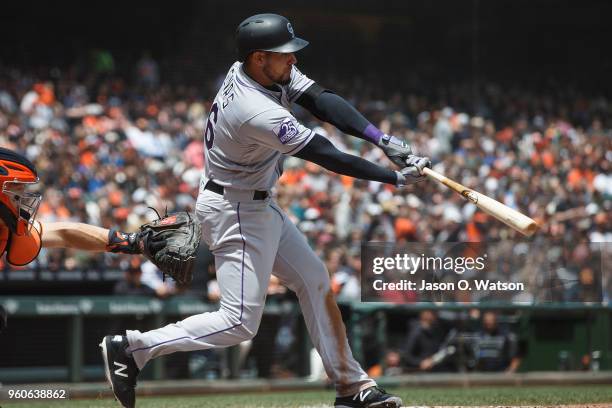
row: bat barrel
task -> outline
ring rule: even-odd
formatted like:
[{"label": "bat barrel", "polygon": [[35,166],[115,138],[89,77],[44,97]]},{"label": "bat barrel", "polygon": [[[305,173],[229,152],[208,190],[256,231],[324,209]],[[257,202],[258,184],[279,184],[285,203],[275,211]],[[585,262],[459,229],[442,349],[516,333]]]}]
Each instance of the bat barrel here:
[{"label": "bat barrel", "polygon": [[519,212],[483,194],[468,188],[461,184],[429,168],[424,168],[423,172],[425,175],[445,185],[461,195],[467,200],[471,202],[479,208],[500,221],[519,232],[527,236],[533,235],[538,228],[537,224],[534,220]]}]

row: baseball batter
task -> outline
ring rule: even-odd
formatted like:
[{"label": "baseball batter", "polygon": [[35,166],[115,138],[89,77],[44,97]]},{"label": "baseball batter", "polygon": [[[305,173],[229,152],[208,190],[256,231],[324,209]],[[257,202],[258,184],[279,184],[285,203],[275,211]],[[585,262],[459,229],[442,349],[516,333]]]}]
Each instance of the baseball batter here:
[{"label": "baseball batter", "polygon": [[[328,375],[335,383],[337,392],[335,407],[400,407],[401,399],[385,392],[368,376],[352,356],[339,310],[330,289],[330,279],[324,263],[315,255],[304,237],[269,194],[282,172],[283,156],[290,155],[311,161],[337,173],[401,186],[423,180],[421,170],[430,164],[429,159],[413,155],[408,145],[397,138],[383,134],[342,98],[321,87],[298,70],[294,53],[309,43],[295,36],[292,26],[286,18],[272,14],[259,14],[246,19],[237,28],[237,43],[240,60],[232,65],[210,109],[205,133],[206,163],[195,211],[202,225],[203,237],[215,256],[217,276],[222,295],[218,312],[200,314],[149,332],[127,331],[126,336],[108,337],[104,348],[115,394],[125,407],[134,407],[134,389],[138,372],[150,359],[169,353],[235,345],[256,335],[263,311],[268,283],[272,272],[288,287],[296,292],[311,339],[321,356]],[[379,145],[402,171],[394,171],[337,150],[329,141],[298,122],[291,112],[292,103],[298,103],[320,118],[333,124],[343,131]]]}]

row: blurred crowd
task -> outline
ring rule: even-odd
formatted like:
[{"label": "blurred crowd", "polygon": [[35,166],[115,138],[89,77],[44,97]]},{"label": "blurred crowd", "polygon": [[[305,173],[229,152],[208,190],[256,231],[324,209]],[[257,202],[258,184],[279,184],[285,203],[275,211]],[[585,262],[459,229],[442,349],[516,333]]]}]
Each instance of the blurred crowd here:
[{"label": "blurred crowd", "polygon": [[[410,372],[438,372],[477,371],[514,373],[519,368],[522,358],[518,337],[509,322],[500,323],[500,315],[492,310],[479,311],[473,309],[469,315],[459,319],[451,313],[452,320],[441,319],[437,311],[423,310],[411,323],[407,332],[394,348],[387,351],[383,364],[370,369],[383,371],[387,375],[394,375]],[[507,318],[501,315],[501,319]]]},{"label": "blurred crowd", "polygon": [[[38,167],[44,199],[38,217],[46,221],[79,221],[131,231],[156,215],[148,207],[168,210],[193,209],[204,164],[203,132],[208,109],[215,95],[218,78],[211,79],[212,86],[171,86],[163,83],[156,60],[144,54],[132,75],[117,75],[112,56],[100,51],[87,71],[75,66],[26,72],[0,67],[0,145],[25,153]],[[536,92],[528,88],[483,83],[475,94],[473,87],[458,84],[429,90],[390,88],[370,78],[325,79],[320,82],[346,98],[385,132],[407,139],[417,153],[431,157],[436,170],[533,217],[542,227],[535,240],[548,240],[560,243],[562,279],[578,281],[581,273],[574,262],[599,243],[612,242],[612,172],[612,102],[603,97],[587,97],[571,89]],[[359,299],[360,246],[363,241],[410,242],[480,242],[520,238],[516,233],[478,210],[460,196],[431,181],[403,189],[333,174],[311,163],[288,156],[276,193],[277,201],[303,231],[314,249],[325,261],[333,278],[333,289],[341,299]],[[69,251],[43,251],[33,267],[54,271],[79,269],[134,268],[128,257],[106,254],[92,255]],[[379,148],[320,122],[296,105],[295,116],[330,140],[339,148],[385,166],[392,166]],[[610,283],[600,274],[596,276],[606,288]]]}]

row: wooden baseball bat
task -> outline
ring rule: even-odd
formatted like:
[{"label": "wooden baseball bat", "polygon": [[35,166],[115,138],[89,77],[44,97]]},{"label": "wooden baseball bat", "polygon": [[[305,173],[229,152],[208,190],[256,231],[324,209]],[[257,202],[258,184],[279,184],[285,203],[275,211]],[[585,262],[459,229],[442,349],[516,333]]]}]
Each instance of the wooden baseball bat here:
[{"label": "wooden baseball bat", "polygon": [[468,188],[461,184],[429,168],[424,168],[423,173],[429,177],[443,184],[461,195],[466,199],[474,204],[479,208],[515,230],[527,236],[531,236],[538,229],[538,225],[534,220],[519,212],[483,194]]}]

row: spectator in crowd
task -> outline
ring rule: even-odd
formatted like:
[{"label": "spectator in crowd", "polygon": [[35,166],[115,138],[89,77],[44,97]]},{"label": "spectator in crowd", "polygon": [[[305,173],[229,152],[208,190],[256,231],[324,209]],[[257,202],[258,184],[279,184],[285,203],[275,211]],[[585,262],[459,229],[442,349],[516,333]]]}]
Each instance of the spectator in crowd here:
[{"label": "spectator in crowd", "polygon": [[437,313],[431,310],[424,310],[419,313],[419,319],[413,323],[410,328],[403,351],[403,360],[407,369],[425,372],[432,372],[449,371],[451,367],[449,362],[446,358],[442,359],[437,358],[436,353],[440,353],[444,346],[445,334],[443,329],[439,323]]},{"label": "spectator in crowd", "polygon": [[155,291],[151,288],[143,284],[141,279],[142,275],[141,262],[138,257],[132,257],[125,271],[124,280],[119,281],[114,285],[113,294],[118,295],[136,295],[155,296]]},{"label": "spectator in crowd", "polygon": [[497,314],[492,311],[485,311],[482,316],[482,326],[481,330],[477,332],[475,340],[473,344],[476,361],[476,369],[479,371],[504,371],[508,373],[516,372],[520,365],[521,359],[518,355],[518,342],[515,334],[499,327]]},{"label": "spectator in crowd", "polygon": [[574,297],[569,300],[581,302],[602,302],[602,296],[601,277],[596,275],[595,271],[590,266],[583,266],[578,274],[578,286]]},{"label": "spectator in crowd", "polygon": [[141,265],[142,276],[141,280],[144,285],[152,289],[158,297],[165,298],[177,293],[177,289],[173,280],[170,279],[166,280],[158,267],[148,260]]},{"label": "spectator in crowd", "polygon": [[160,76],[158,63],[151,56],[150,52],[146,51],[143,54],[141,58],[137,64],[137,71],[138,83],[145,87],[150,89],[154,89],[159,86]]},{"label": "spectator in crowd", "polygon": [[333,292],[337,296],[339,300],[350,301],[357,301],[361,298],[359,276],[361,269],[361,261],[359,248],[354,247],[349,249],[348,253],[342,258],[340,264],[334,274],[333,273],[331,283]]}]

